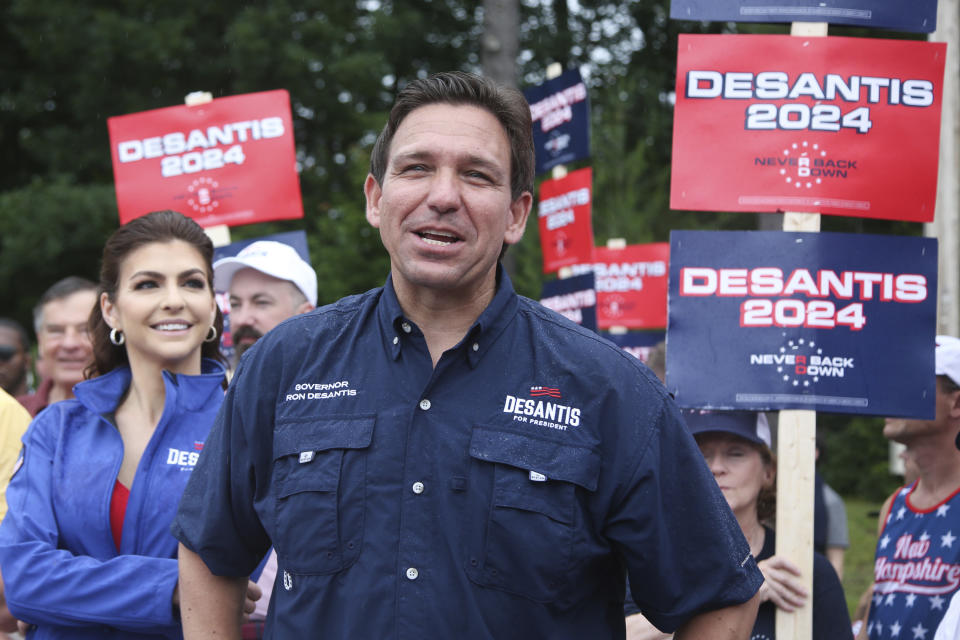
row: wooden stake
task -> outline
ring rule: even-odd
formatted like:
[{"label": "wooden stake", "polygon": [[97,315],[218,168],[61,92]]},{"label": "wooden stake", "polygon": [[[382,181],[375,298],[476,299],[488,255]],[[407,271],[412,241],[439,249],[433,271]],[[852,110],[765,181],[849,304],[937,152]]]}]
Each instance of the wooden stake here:
[{"label": "wooden stake", "polygon": [[776,613],[776,639],[781,640],[812,640],[812,599],[814,488],[816,419],[816,412],[807,410],[781,410],[779,414],[777,452],[778,461],[777,480],[776,555],[787,558],[801,569],[802,575],[801,580],[809,595],[804,607],[789,613],[777,608]]},{"label": "wooden stake", "polygon": [[[801,569],[803,583],[809,594],[805,606],[790,613],[776,609],[776,637],[780,640],[812,640],[812,618],[813,536],[816,412],[808,410],[783,410],[779,413],[777,446],[778,468],[777,475],[776,554],[788,559]],[[820,231],[820,215],[815,213],[800,213],[788,212],[784,216],[783,231]],[[828,23],[793,22],[791,26],[791,35],[801,37],[822,37],[827,35]]]},{"label": "wooden stake", "polygon": [[[204,229],[206,233],[213,243],[214,247],[220,247],[231,243],[231,236],[229,226],[225,225],[215,225]],[[213,99],[211,92],[196,91],[188,94],[184,99],[186,106],[190,107],[197,106],[211,102]]]},{"label": "wooden stake", "polygon": [[826,36],[828,31],[828,23],[812,22],[793,22],[791,25],[791,35],[795,36],[820,37]]},{"label": "wooden stake", "polygon": [[[776,554],[788,559],[802,569],[802,582],[810,595],[805,606],[790,613],[776,609],[776,638],[786,640],[812,640],[812,600],[814,492],[816,421],[816,412],[807,410],[783,410],[779,412],[777,450],[778,466],[777,475]],[[783,231],[820,231],[820,214],[788,212],[784,216]]]}]

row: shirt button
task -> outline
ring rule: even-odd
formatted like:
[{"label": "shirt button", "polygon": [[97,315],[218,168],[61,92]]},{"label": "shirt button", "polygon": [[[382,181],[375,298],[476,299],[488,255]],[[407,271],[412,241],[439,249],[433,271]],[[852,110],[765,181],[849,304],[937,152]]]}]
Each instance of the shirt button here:
[{"label": "shirt button", "polygon": [[479,345],[478,343],[474,343],[472,346],[472,350],[476,352],[477,351],[479,350]]},{"label": "shirt button", "polygon": [[420,408],[425,411],[430,409],[431,406],[431,402],[427,399],[422,399],[419,404]]},{"label": "shirt button", "polygon": [[393,343],[394,345],[398,344],[399,340],[399,337],[395,336],[393,339]]},{"label": "shirt button", "polygon": [[406,577],[410,580],[416,580],[419,574],[418,569],[411,567],[406,570]]},{"label": "shirt button", "polygon": [[419,482],[414,482],[412,486],[412,490],[415,494],[419,494],[423,493],[425,487],[423,483],[418,481]]},{"label": "shirt button", "polygon": [[412,329],[411,325],[407,322],[403,322],[401,325],[402,330],[406,333],[411,333]]}]

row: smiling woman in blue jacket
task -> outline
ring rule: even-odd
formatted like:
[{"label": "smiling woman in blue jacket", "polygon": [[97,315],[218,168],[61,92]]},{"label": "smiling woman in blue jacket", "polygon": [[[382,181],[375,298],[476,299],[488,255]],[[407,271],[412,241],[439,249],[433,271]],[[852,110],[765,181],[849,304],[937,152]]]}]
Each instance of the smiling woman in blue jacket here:
[{"label": "smiling woman in blue jacket", "polygon": [[9,512],[0,527],[0,562],[8,607],[13,615],[30,626],[27,638],[179,638],[177,542],[168,530],[179,500],[223,398],[224,369],[217,345],[223,322],[212,291],[212,243],[196,223],[176,212],[151,213],[118,229],[106,243],[102,262],[99,303],[91,313],[90,328],[95,360],[86,380],[75,387],[76,399],[53,404],[35,418],[24,437],[24,449],[7,493]]}]

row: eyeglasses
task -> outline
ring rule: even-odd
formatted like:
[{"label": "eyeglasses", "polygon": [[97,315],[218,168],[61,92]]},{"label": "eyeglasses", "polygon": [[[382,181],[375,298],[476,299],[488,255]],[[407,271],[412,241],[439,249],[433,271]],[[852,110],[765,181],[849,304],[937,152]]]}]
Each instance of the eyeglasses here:
[{"label": "eyeglasses", "polygon": [[19,352],[18,348],[12,345],[0,345],[0,362],[7,362],[13,358]]}]

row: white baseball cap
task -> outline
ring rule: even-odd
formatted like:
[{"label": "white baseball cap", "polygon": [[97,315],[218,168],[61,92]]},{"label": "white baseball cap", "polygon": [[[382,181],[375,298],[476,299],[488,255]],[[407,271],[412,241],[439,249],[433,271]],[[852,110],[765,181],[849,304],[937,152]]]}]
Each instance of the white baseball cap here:
[{"label": "white baseball cap", "polygon": [[936,346],[935,351],[935,375],[947,375],[954,383],[960,385],[960,339],[950,336],[942,335],[938,335],[935,339]]},{"label": "white baseball cap", "polygon": [[274,241],[258,241],[250,244],[233,257],[222,258],[214,263],[214,288],[218,291],[228,291],[235,273],[244,268],[251,268],[270,276],[283,280],[289,281],[296,286],[314,307],[317,303],[317,278],[314,269],[302,259],[295,249],[289,245]]}]

